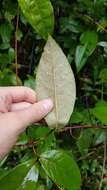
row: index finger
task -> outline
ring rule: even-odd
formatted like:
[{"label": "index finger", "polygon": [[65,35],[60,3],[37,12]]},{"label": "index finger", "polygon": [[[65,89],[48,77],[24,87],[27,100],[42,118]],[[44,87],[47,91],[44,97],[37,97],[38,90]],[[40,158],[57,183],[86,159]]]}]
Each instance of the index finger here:
[{"label": "index finger", "polygon": [[0,87],[0,95],[6,97],[6,96],[10,98],[11,98],[11,102],[14,103],[21,102],[26,101],[24,102],[35,103],[36,101],[36,95],[35,91],[34,91],[31,89],[27,87],[18,86],[16,87]]}]

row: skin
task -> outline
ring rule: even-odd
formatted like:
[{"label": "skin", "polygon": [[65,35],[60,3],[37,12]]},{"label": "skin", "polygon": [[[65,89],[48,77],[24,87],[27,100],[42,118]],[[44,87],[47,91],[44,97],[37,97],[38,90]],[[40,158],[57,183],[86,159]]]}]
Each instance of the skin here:
[{"label": "skin", "polygon": [[0,159],[4,159],[3,158],[11,149],[15,143],[19,135],[24,132],[27,127],[28,126],[33,123],[38,121],[45,117],[52,109],[53,108],[53,104],[51,100],[52,99],[47,99],[37,102],[35,93],[32,89],[25,87],[0,87]]}]

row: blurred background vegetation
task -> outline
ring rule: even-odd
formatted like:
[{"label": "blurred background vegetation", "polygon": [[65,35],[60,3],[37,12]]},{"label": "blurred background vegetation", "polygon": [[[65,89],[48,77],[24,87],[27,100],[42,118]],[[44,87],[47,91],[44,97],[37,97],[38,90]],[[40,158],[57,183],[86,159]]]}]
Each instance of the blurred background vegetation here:
[{"label": "blurred background vegetation", "polygon": [[[65,53],[73,69],[75,75],[77,87],[77,98],[74,112],[69,122],[69,126],[73,126],[74,129],[69,128],[61,133],[56,135],[56,142],[60,148],[71,151],[77,162],[81,171],[82,179],[82,190],[107,190],[107,166],[106,159],[107,123],[107,1],[105,0],[51,0],[54,9],[55,19],[55,28],[53,36],[60,45]],[[22,85],[30,87],[34,89],[35,87],[35,80],[36,72],[35,68],[38,64],[45,42],[38,34],[36,34],[23,15],[16,0],[0,0],[0,86],[11,86]],[[5,169],[8,170],[20,163],[22,158],[29,152],[28,147],[15,147],[7,158],[1,162],[1,177]],[[27,142],[28,135],[24,134],[19,140],[19,142]],[[44,189],[54,189],[56,188],[48,185],[44,179]]]}]

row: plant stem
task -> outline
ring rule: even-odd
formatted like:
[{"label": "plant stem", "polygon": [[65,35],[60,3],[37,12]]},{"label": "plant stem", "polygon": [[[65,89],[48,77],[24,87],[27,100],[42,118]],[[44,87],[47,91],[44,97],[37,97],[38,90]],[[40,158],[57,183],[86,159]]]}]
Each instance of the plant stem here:
[{"label": "plant stem", "polygon": [[16,82],[18,86],[18,57],[17,59],[18,55],[17,57],[18,51],[17,52],[18,48],[18,45],[17,36],[19,24],[19,5],[17,11],[16,25],[15,39],[15,60],[16,74]]},{"label": "plant stem", "polygon": [[103,161],[102,172],[101,179],[98,190],[101,190],[103,182],[104,172],[106,161],[106,154],[107,150],[105,149],[107,149],[106,144],[106,142],[104,142],[104,156]]}]

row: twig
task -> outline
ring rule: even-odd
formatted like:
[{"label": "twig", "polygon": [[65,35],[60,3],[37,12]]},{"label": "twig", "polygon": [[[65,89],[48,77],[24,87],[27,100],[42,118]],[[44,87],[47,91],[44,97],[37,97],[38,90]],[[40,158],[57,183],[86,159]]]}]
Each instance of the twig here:
[{"label": "twig", "polygon": [[88,126],[89,125],[75,125],[71,126],[68,126],[61,130],[61,132],[64,132],[65,130],[65,132],[72,129],[82,129],[89,128],[93,128],[106,129],[107,131],[107,126],[101,126],[97,125],[99,126],[95,125],[97,126],[92,125]]},{"label": "twig", "polygon": [[65,190],[65,189],[61,187],[56,184],[55,185],[57,186],[58,190]]},{"label": "twig", "polygon": [[36,141],[31,140],[25,144],[17,144],[17,142],[15,146],[21,148],[33,148],[31,147],[35,148],[33,147],[43,141],[46,141],[49,136],[50,135],[54,132],[54,128],[53,130],[51,130],[46,134],[44,135],[46,136],[36,139]]},{"label": "twig", "polygon": [[104,25],[103,27],[99,22],[96,21],[88,15],[85,15],[86,19],[87,18],[94,23],[101,29],[105,32],[107,33],[107,29],[105,27],[104,29]]},{"label": "twig", "polygon": [[76,161],[86,160],[84,159],[86,159],[95,153],[95,149],[94,151],[88,153],[88,154],[81,157]]},{"label": "twig", "polygon": [[[69,125],[65,126],[65,128],[61,130],[61,132],[65,132],[72,129],[78,129],[91,128],[96,128],[103,129],[107,130],[107,126],[99,125],[74,125],[68,126]],[[41,121],[37,123],[32,124],[37,126],[42,125],[42,127],[46,127],[48,125],[43,121],[44,122]]]},{"label": "twig", "polygon": [[18,51],[17,53],[18,45],[18,43],[17,36],[19,24],[19,5],[17,11],[16,25],[15,39],[15,60],[16,74],[16,81],[18,86],[18,60],[17,55]]},{"label": "twig", "polygon": [[106,154],[107,150],[105,149],[107,149],[106,144],[106,142],[104,142],[104,156],[103,161],[102,172],[101,179],[98,190],[101,190],[103,182],[104,172],[106,161]]},{"label": "twig", "polygon": [[15,147],[24,148],[31,148],[39,142],[35,141],[31,140],[33,141],[29,141],[28,143],[24,144],[16,144]]}]

